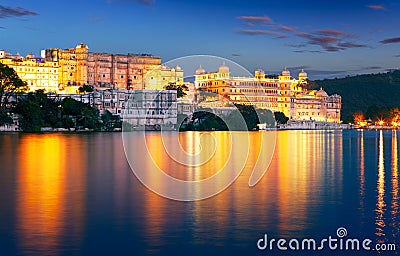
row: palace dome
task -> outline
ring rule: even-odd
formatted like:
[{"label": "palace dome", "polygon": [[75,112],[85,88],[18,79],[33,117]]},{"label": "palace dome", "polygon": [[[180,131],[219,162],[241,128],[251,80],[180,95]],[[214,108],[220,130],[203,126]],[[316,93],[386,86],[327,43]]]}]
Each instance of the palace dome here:
[{"label": "palace dome", "polygon": [[79,44],[74,48],[78,48],[89,49],[89,48],[85,43],[81,43]]},{"label": "palace dome", "polygon": [[287,70],[286,67],[285,68],[282,72],[282,76],[290,76],[290,71]]},{"label": "palace dome", "polygon": [[299,74],[299,77],[303,77],[307,78],[308,76],[308,75],[304,70],[303,68]]},{"label": "palace dome", "polygon": [[328,97],[328,94],[321,88],[318,92],[317,90],[316,96],[323,97]]},{"label": "palace dome", "polygon": [[256,73],[259,74],[265,74],[264,70],[260,68],[261,69],[256,70]]},{"label": "palace dome", "polygon": [[196,68],[195,74],[198,75],[206,73],[204,72],[206,71],[202,68],[201,64],[197,70]]},{"label": "palace dome", "polygon": [[223,73],[229,73],[229,66],[228,68],[225,64],[225,61],[222,65],[222,66],[219,67],[218,72]]}]

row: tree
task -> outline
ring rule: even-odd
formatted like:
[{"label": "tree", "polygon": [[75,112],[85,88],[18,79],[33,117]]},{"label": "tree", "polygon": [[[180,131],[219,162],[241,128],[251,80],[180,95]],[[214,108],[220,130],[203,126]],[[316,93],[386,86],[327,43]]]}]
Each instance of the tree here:
[{"label": "tree", "polygon": [[11,68],[4,64],[0,63],[0,113],[4,113],[5,112],[10,99],[12,95],[23,92],[27,91],[28,89],[26,82],[22,81],[17,74],[14,69]]},{"label": "tree", "polygon": [[400,121],[400,112],[399,108],[393,108],[390,113],[391,122],[394,123],[399,123]]},{"label": "tree", "polygon": [[90,106],[85,106],[82,111],[83,127],[85,128],[92,129],[96,129],[96,131],[99,127],[99,113],[98,109],[89,107]]},{"label": "tree", "polygon": [[20,100],[17,104],[15,110],[17,113],[21,115],[21,126],[22,130],[27,131],[40,131],[40,127],[51,127],[53,128],[62,126],[61,113],[60,105],[59,101],[53,99],[49,99],[43,90],[38,90],[34,93],[29,93],[25,98]]},{"label": "tree", "polygon": [[0,113],[0,126],[4,125],[5,124],[12,124],[13,122],[12,118],[8,115],[3,113]]},{"label": "tree", "polygon": [[119,116],[120,115],[114,115],[110,112],[107,109],[101,116],[102,123],[101,130],[109,131],[113,131],[116,128],[122,128],[122,122]]},{"label": "tree", "polygon": [[364,121],[365,118],[363,112],[359,111],[353,114],[353,120],[355,124],[358,124]]},{"label": "tree", "polygon": [[75,125],[91,129],[99,129],[99,110],[89,105],[71,98],[65,98],[61,103],[63,115],[69,116],[73,116],[76,121]]},{"label": "tree", "polygon": [[80,93],[88,92],[92,92],[94,91],[94,87],[90,85],[84,84],[84,85],[79,87],[79,89],[78,89]]},{"label": "tree", "polygon": [[61,104],[63,109],[63,114],[65,115],[69,115],[77,117],[77,116],[81,115],[82,112],[85,106],[85,104],[84,103],[71,98],[64,98]]},{"label": "tree", "polygon": [[43,124],[43,120],[41,108],[39,103],[35,100],[34,101],[34,97],[33,93],[30,93],[27,99],[23,99],[19,101],[16,107],[16,112],[22,117],[20,121],[20,127],[21,127],[23,131],[33,132],[37,132],[40,131]]},{"label": "tree", "polygon": [[277,123],[282,124],[286,124],[288,122],[289,118],[287,117],[286,116],[283,112],[274,112],[274,116]]},{"label": "tree", "polygon": [[164,87],[164,89],[169,90],[176,90],[177,92],[177,97],[179,98],[183,97],[187,95],[185,91],[189,90],[188,89],[188,87],[186,85],[182,84],[176,84],[174,81],[173,83],[169,83],[168,85]]}]

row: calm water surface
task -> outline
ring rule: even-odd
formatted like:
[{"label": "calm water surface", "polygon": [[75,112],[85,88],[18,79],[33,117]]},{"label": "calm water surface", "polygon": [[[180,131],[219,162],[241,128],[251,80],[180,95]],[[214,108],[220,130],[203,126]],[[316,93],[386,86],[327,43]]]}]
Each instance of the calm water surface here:
[{"label": "calm water surface", "polygon": [[[248,187],[249,176],[256,159],[251,152],[243,173],[232,186],[212,198],[196,202],[180,202],[166,199],[147,190],[132,173],[126,159],[120,133],[64,134],[0,134],[0,255],[293,255],[293,252],[259,251],[256,246],[257,240],[266,234],[270,237],[287,239],[311,237],[317,239],[335,235],[338,227],[346,227],[349,237],[369,238],[376,243],[382,242],[400,245],[399,182],[398,170],[399,160],[399,131],[279,131],[272,163],[263,179],[253,188]],[[189,170],[174,164],[160,153],[160,157],[156,159],[159,165],[171,169],[171,175],[192,177],[202,179],[212,174],[226,156],[224,148],[214,153],[219,157],[208,163],[208,167],[197,170]],[[171,133],[170,136],[179,136],[183,145],[198,139],[201,133]],[[154,149],[161,145],[159,133],[148,133],[147,140]],[[301,252],[294,255],[350,255],[350,252],[327,252],[320,254]],[[227,135],[223,132],[213,132],[214,141],[221,143]],[[252,132],[249,139],[256,141],[260,133]],[[393,251],[383,255],[396,255]],[[368,255],[364,252],[354,255]]]}]

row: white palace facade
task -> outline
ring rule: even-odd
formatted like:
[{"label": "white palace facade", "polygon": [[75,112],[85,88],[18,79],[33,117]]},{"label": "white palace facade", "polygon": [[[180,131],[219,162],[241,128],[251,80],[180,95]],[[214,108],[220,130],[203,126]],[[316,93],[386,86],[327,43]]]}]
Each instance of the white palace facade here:
[{"label": "white palace facade", "polygon": [[249,105],[253,105],[258,108],[269,109],[274,112],[282,112],[292,120],[307,120],[340,123],[341,101],[341,96],[335,94],[330,96],[323,90],[308,90],[304,87],[307,85],[307,73],[303,70],[298,74],[298,79],[291,77],[290,72],[285,69],[278,77],[272,77],[266,76],[262,70],[257,70],[254,77],[234,77],[230,75],[229,68],[223,64],[216,72],[206,72],[203,68],[199,67],[196,71],[195,78],[195,88],[200,91],[204,91],[219,94],[233,103]]}]

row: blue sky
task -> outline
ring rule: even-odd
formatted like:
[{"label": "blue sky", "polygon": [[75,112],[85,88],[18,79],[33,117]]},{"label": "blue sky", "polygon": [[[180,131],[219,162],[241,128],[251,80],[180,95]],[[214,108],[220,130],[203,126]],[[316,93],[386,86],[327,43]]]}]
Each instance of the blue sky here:
[{"label": "blue sky", "polygon": [[303,66],[313,79],[355,74],[383,72],[400,66],[400,2],[383,0],[361,1],[300,1],[296,0],[278,1],[257,1],[219,0],[188,1],[166,0],[133,0],[53,1],[47,0],[37,1],[3,0],[0,4],[0,48],[14,54],[18,52],[23,55],[31,52],[38,55],[41,49],[53,47],[68,48],[82,42],[88,43],[91,51],[119,53],[151,53],[162,57],[163,61],[194,54],[210,54],[233,60],[251,71],[261,67],[268,73],[275,73],[287,67],[296,73]]}]

